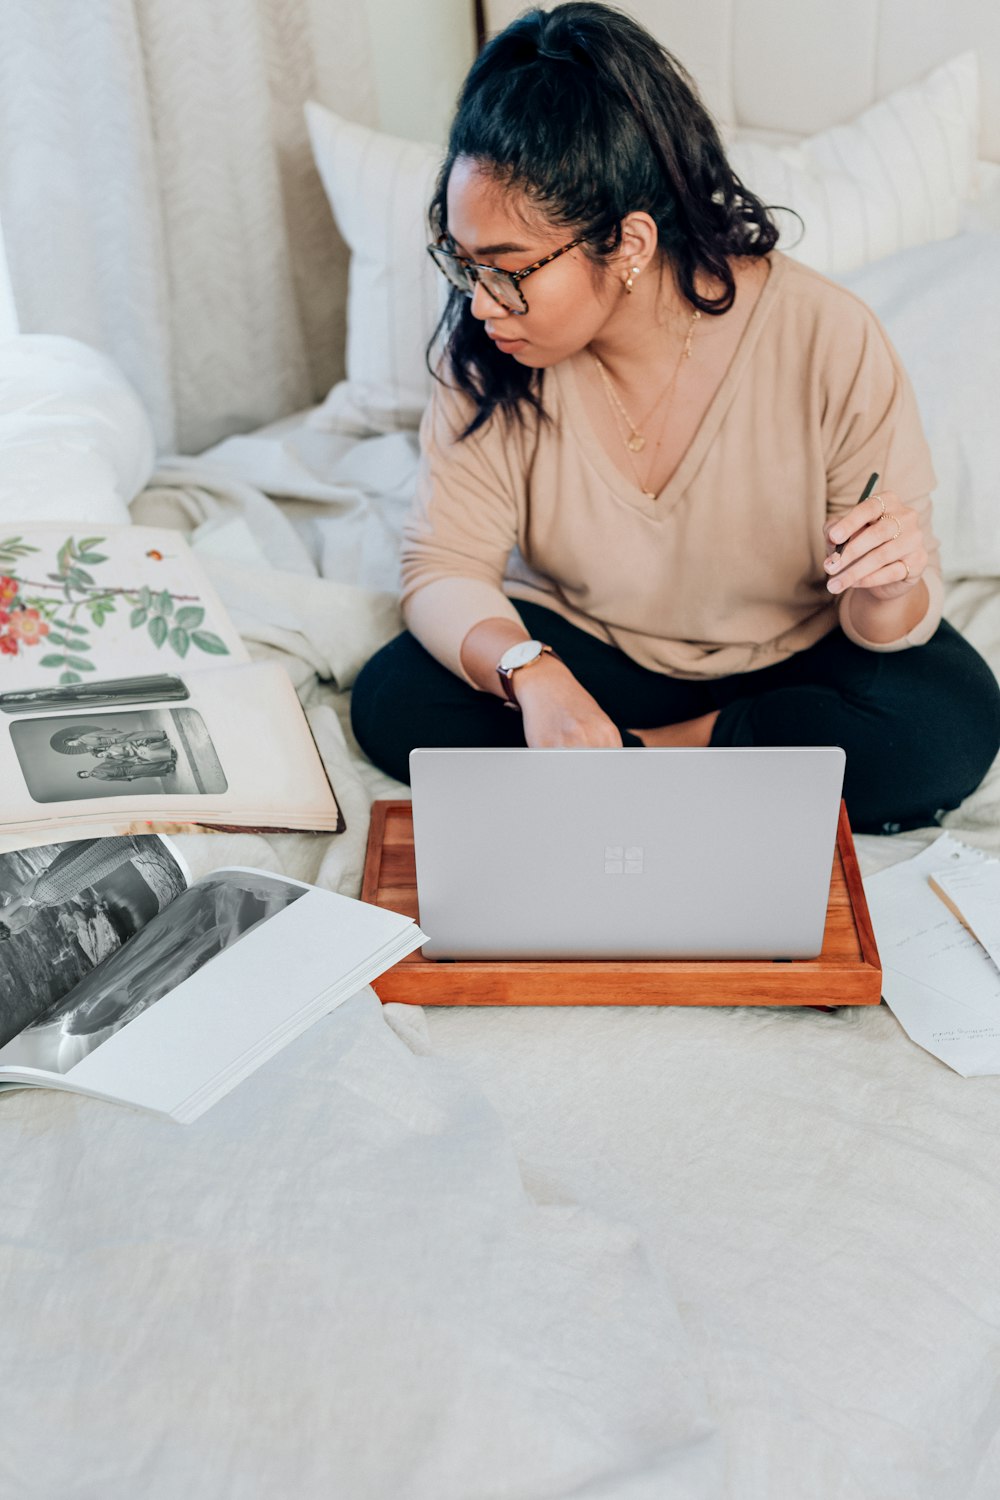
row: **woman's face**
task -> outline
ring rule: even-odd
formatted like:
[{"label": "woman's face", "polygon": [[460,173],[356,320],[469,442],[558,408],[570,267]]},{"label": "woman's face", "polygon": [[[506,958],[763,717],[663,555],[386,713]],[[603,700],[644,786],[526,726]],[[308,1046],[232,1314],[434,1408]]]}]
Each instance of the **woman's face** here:
[{"label": "woman's face", "polygon": [[[577,246],[528,276],[519,286],[530,310],[523,315],[512,314],[477,284],[470,309],[502,352],[531,368],[548,368],[584,348],[600,333],[621,300],[621,283],[610,267],[597,265]],[[456,253],[473,261],[513,272],[529,266],[574,238],[571,230],[549,224],[518,191],[502,187],[470,158],[458,158],[451,171],[447,193],[448,231]]]}]

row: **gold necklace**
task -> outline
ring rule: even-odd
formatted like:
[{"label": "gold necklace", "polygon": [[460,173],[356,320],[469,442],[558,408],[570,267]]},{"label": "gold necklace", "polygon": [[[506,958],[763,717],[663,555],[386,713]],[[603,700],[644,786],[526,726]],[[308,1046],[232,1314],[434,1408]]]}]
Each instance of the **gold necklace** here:
[{"label": "gold necklace", "polygon": [[[614,419],[616,427],[628,454],[630,465],[636,478],[637,486],[647,498],[655,498],[655,494],[643,484],[634,456],[645,448],[646,437],[642,429],[655,409],[664,401],[671,401],[683,362],[691,356],[695,325],[701,317],[700,309],[693,309],[685,340],[667,387],[655,400],[638,426],[633,423],[613,384],[612,378],[597,354],[592,352]],[[660,437],[654,451],[654,461],[662,440],[663,422],[661,417]],[[624,420],[628,434],[621,427],[619,416]]]}]

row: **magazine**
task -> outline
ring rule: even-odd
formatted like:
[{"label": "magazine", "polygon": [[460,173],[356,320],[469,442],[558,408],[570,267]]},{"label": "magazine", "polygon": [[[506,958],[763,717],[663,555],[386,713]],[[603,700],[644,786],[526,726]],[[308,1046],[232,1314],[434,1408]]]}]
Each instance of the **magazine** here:
[{"label": "magazine", "polygon": [[260,870],[222,867],[193,883],[179,852],[160,836],[128,835],[35,847],[0,855],[0,1089],[37,1085],[65,1089],[162,1113],[183,1124],[192,1121],[307,1027],[423,943],[425,934],[405,916]]},{"label": "magazine", "polygon": [[0,690],[68,686],[88,680],[168,671],[183,664],[189,670],[222,662],[247,663],[249,656],[199,562],[178,531],[126,525],[101,528],[100,534],[84,535],[67,524],[25,525],[0,529]]},{"label": "magazine", "polygon": [[342,832],[345,824],[290,678],[279,663],[243,663],[231,666],[15,689],[0,694],[0,833],[36,842],[41,838],[211,829]]}]

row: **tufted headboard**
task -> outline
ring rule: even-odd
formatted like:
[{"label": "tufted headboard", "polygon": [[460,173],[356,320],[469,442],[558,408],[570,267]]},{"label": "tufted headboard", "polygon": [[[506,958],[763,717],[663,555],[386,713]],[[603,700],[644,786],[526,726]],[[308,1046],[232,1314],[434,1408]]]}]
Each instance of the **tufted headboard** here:
[{"label": "tufted headboard", "polygon": [[[626,0],[621,6],[649,28],[693,74],[710,109],[722,124],[789,137],[809,134],[848,120],[891,91],[916,80],[942,62],[972,47],[980,61],[982,124],[980,156],[1000,163],[1000,0],[836,0],[677,0]],[[524,0],[486,0],[483,9],[487,34],[500,29],[527,7]]]}]

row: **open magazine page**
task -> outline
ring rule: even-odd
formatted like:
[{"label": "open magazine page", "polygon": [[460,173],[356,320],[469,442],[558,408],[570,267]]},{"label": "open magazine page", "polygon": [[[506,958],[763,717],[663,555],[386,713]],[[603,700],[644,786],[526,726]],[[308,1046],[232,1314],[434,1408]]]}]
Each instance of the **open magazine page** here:
[{"label": "open magazine page", "polygon": [[32,525],[0,526],[0,692],[86,683],[90,679],[146,670],[157,672],[184,663],[187,668],[248,661],[247,652],[198,560],[177,531],[132,526],[104,527],[93,536],[64,524]]},{"label": "open magazine page", "polygon": [[116,954],[187,888],[188,878],[177,852],[161,839],[153,836],[124,836],[57,844],[0,854],[0,1047],[73,991],[79,983]]},{"label": "open magazine page", "polygon": [[194,823],[337,831],[344,825],[293,685],[284,669],[274,662],[188,672],[184,670],[147,679],[91,680],[85,686],[67,685],[81,700],[70,701],[63,690],[24,693],[16,704],[0,704],[0,782],[4,787],[2,826],[7,834],[32,833],[40,827],[104,826],[116,832],[150,831],[150,824]]},{"label": "open magazine page", "polygon": [[226,870],[210,875],[176,897],[124,947],[33,1020],[29,1026],[0,1049],[0,1066],[36,1068],[64,1074],[108,1039],[249,932],[305,895],[309,887],[258,871]]}]

